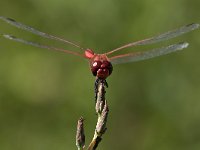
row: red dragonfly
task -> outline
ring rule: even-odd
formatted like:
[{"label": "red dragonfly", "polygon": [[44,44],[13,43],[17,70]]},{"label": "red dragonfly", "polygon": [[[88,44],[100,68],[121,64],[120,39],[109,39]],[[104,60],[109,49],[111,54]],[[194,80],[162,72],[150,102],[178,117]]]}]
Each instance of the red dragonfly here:
[{"label": "red dragonfly", "polygon": [[93,74],[93,75],[97,77],[97,79],[105,80],[109,75],[111,75],[113,69],[112,64],[119,64],[131,62],[139,61],[159,56],[167,54],[181,50],[185,48],[189,45],[187,42],[183,42],[171,45],[165,47],[157,48],[147,51],[139,52],[135,52],[118,55],[110,57],[109,56],[109,55],[114,53],[115,52],[129,47],[145,45],[152,44],[163,41],[171,39],[196,29],[199,28],[200,25],[195,23],[184,26],[179,28],[175,30],[169,31],[165,33],[146,39],[140,41],[132,42],[115,49],[110,51],[103,54],[97,54],[92,51],[94,50],[89,49],[85,49],[78,45],[72,42],[59,37],[48,34],[37,30],[29,26],[23,24],[12,19],[1,16],[0,15],[0,19],[16,27],[27,31],[45,38],[51,39],[66,43],[74,46],[84,51],[84,53],[81,53],[68,50],[51,46],[44,45],[30,41],[27,41],[23,39],[18,38],[14,36],[6,34],[2,34],[2,36],[8,39],[12,40],[37,47],[52,50],[59,51],[78,56],[88,59],[90,64],[90,68]]}]

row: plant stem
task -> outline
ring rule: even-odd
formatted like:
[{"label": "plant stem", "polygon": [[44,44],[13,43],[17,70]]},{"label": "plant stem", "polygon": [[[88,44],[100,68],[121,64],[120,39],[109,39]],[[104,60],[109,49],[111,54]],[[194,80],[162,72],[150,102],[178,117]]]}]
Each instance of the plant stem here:
[{"label": "plant stem", "polygon": [[107,87],[107,84],[105,80],[99,80],[97,86],[98,91],[97,89],[96,107],[95,105],[96,112],[98,116],[97,122],[93,138],[88,148],[88,150],[95,150],[102,139],[102,136],[105,132],[107,128],[106,129],[106,124],[109,110],[108,107],[107,103],[105,99],[105,95],[106,91],[105,92],[105,87]]},{"label": "plant stem", "polygon": [[[95,84],[95,103],[96,101],[95,108],[96,112],[98,117],[96,126],[93,138],[91,142],[88,147],[88,150],[96,150],[101,140],[102,140],[102,136],[105,132],[107,128],[106,127],[107,120],[109,109],[107,103],[107,102],[105,99],[105,92],[106,94],[105,88],[108,87],[106,80],[100,79],[96,79]],[[78,120],[77,128],[76,141],[76,143],[78,150],[83,150],[85,146],[85,139],[83,121],[84,121],[82,117]]]}]

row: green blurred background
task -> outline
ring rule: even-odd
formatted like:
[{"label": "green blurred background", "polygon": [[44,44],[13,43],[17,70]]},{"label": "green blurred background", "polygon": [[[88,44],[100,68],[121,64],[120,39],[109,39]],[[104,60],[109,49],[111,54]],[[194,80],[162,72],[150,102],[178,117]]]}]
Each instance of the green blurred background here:
[{"label": "green blurred background", "polygon": [[[86,144],[88,145],[93,135],[96,119],[94,107],[94,78],[89,69],[87,61],[71,55],[36,48],[0,38],[0,150],[66,150],[76,149],[75,142],[76,126],[77,120],[82,115],[85,119]],[[143,50],[180,41],[188,41],[191,45],[183,51],[141,62],[118,65],[114,66],[113,75],[107,79],[109,85],[106,96],[110,108],[110,112],[107,125],[108,129],[98,149],[109,150],[182,150],[200,150],[200,61],[199,42],[200,32],[197,30],[169,41],[149,46],[125,49],[123,52]],[[84,47],[94,49],[97,53],[102,53],[132,41],[140,40],[193,22],[200,23],[200,1],[194,0],[91,0],[48,0],[1,0],[0,7],[0,15],[10,17],[48,33],[66,38],[79,43]],[[61,47],[71,50],[78,50],[68,45],[41,38],[13,27],[0,21],[0,33],[9,33],[25,39]]]}]

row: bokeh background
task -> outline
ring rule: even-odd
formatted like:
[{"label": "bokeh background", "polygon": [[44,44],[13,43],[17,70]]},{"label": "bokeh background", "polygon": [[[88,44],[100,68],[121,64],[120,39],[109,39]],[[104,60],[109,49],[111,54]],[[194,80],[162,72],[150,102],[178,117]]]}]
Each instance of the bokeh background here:
[{"label": "bokeh background", "polygon": [[[0,150],[66,150],[76,149],[75,140],[77,119],[82,115],[85,119],[86,146],[92,138],[97,118],[94,108],[94,78],[89,69],[87,61],[72,55],[37,48],[10,41],[1,37],[0,42]],[[191,45],[183,51],[145,61],[114,66],[113,75],[107,79],[109,85],[106,96],[110,109],[107,127],[109,127],[98,149],[109,150],[113,149],[118,150],[200,150],[200,144],[200,46],[199,42],[200,32],[197,30],[169,41],[147,46],[131,48],[121,51],[125,53],[131,51],[144,50],[181,41],[188,41]],[[129,42],[143,39],[194,22],[200,23],[200,1],[194,0],[100,0],[18,0],[0,0],[0,15],[9,17],[46,32],[72,40],[85,47],[93,49],[98,53],[106,52]],[[80,50],[68,45],[39,37],[11,26],[1,21],[0,26],[0,32],[12,34],[25,39],[78,51]]]}]

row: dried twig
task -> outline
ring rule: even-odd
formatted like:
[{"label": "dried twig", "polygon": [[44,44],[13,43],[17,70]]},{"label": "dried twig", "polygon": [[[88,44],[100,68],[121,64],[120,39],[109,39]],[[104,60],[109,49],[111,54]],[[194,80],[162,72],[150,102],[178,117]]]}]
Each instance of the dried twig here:
[{"label": "dried twig", "polygon": [[84,120],[82,116],[78,121],[77,127],[76,140],[76,145],[78,149],[79,150],[83,150],[83,149],[85,146],[85,142],[84,127],[83,122]]},{"label": "dried twig", "polygon": [[[95,83],[95,94],[96,102],[95,109],[98,117],[96,126],[93,138],[90,144],[89,145],[88,150],[95,150],[102,139],[102,136],[105,132],[107,128],[106,127],[107,119],[109,110],[108,107],[107,103],[105,99],[105,95],[106,91],[105,92],[105,87],[107,87],[107,83],[106,80],[98,79],[97,79]],[[80,118],[78,122],[77,128],[76,143],[77,146],[79,150],[84,148],[85,139],[83,125],[83,118]]]},{"label": "dried twig", "polygon": [[94,135],[92,140],[88,148],[88,150],[95,150],[102,139],[102,136],[105,132],[107,128],[106,129],[106,125],[108,113],[109,109],[108,111],[108,106],[105,102],[104,108],[100,115],[98,115],[98,119]]}]

